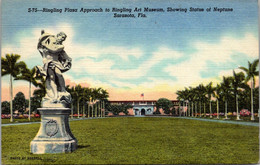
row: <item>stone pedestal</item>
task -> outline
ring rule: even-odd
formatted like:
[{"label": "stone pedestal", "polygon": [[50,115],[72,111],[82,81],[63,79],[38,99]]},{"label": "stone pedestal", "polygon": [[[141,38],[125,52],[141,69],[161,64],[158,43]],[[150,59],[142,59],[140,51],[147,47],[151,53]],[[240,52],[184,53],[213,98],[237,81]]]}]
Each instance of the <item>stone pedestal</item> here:
[{"label": "stone pedestal", "polygon": [[66,153],[71,152],[77,149],[77,140],[73,135],[70,130],[69,123],[69,115],[72,111],[68,108],[38,108],[39,111],[41,115],[41,125],[39,130],[36,136],[31,142],[31,153],[35,154],[54,153]]}]

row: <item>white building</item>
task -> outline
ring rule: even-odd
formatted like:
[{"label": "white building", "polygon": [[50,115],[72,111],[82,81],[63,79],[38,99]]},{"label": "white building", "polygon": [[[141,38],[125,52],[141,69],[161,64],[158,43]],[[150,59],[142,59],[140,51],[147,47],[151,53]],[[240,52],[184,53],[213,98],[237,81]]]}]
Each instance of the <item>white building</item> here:
[{"label": "white building", "polygon": [[[152,115],[156,110],[156,101],[158,100],[131,100],[129,101],[110,101],[110,104],[128,104],[133,106],[133,108],[128,110],[130,116],[131,115],[139,116],[144,115]],[[178,106],[178,101],[176,100],[172,100],[174,106]]]}]

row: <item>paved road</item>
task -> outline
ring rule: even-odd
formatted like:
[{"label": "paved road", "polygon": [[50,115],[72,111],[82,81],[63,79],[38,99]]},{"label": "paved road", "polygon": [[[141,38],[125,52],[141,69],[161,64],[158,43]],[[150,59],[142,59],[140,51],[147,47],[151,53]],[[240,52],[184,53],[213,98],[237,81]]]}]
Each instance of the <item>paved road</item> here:
[{"label": "paved road", "polygon": [[240,121],[228,120],[216,119],[212,119],[198,118],[186,117],[182,117],[180,118],[186,119],[197,120],[204,121],[213,122],[224,123],[235,124],[244,125],[251,126],[255,126],[259,127],[259,123],[257,122],[246,122]]},{"label": "paved road", "polygon": [[220,120],[216,119],[209,119],[201,118],[189,117],[185,117],[169,116],[137,116],[140,117],[159,117],[174,118],[188,119],[193,120],[197,120],[211,122],[225,123],[232,124],[244,125],[249,126],[254,126],[259,127],[260,125],[258,122],[250,122],[240,121],[228,120],[218,119]]},{"label": "paved road", "polygon": [[[175,117],[173,118],[178,118],[192,120],[197,120],[211,122],[226,123],[230,124],[234,124],[250,126],[254,126],[259,127],[259,123],[255,122],[248,122],[229,120],[224,120],[210,119],[190,117]],[[9,126],[20,125],[33,124],[37,124],[41,122],[25,122],[23,123],[19,123],[5,124],[1,124],[1,126]],[[93,119],[103,119],[99,117],[97,118],[86,118],[82,119],[84,118],[74,119],[70,119],[70,121],[86,120]],[[172,118],[172,116],[137,116],[140,117],[161,117]]]}]

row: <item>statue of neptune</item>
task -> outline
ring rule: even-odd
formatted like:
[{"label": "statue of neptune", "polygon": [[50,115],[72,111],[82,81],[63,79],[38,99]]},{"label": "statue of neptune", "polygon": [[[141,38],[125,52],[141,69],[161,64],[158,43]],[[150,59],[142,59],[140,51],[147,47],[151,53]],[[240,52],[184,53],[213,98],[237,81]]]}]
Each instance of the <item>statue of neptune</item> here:
[{"label": "statue of neptune", "polygon": [[71,98],[70,93],[67,92],[65,88],[65,81],[62,73],[68,71],[71,67],[71,59],[64,50],[64,45],[62,44],[65,40],[67,36],[65,33],[61,32],[56,35],[57,36],[46,33],[42,30],[39,40],[37,48],[41,54],[44,66],[36,66],[38,73],[44,77],[46,81],[46,94],[42,101],[42,107],[67,107],[70,102],[71,104]]}]

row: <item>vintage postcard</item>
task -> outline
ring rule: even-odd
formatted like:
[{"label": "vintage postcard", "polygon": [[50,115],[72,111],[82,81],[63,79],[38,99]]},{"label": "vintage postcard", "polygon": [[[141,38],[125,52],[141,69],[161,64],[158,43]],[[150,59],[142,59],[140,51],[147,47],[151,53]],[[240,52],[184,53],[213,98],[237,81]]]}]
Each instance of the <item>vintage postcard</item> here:
[{"label": "vintage postcard", "polygon": [[139,0],[35,0],[2,0],[1,5],[1,137],[1,164],[257,164],[259,160],[259,40],[258,0],[252,0]]}]

